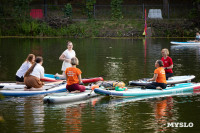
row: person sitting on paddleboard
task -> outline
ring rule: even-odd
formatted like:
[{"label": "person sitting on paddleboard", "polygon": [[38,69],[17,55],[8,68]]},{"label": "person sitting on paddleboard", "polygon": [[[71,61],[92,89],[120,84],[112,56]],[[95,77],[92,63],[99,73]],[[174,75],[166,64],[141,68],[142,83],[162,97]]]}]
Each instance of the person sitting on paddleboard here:
[{"label": "person sitting on paddleboard", "polygon": [[167,56],[169,55],[169,53],[168,49],[165,48],[161,50],[161,53],[163,57],[161,59],[163,62],[164,66],[163,66],[165,70],[166,76],[166,80],[168,80],[168,78],[173,76],[173,71],[172,70],[173,66],[173,62],[171,57]]},{"label": "person sitting on paddleboard", "polygon": [[196,33],[195,42],[196,42],[200,41],[200,36],[199,32]]},{"label": "person sitting on paddleboard", "polygon": [[43,63],[43,58],[39,56],[37,58],[36,56],[35,62],[28,70],[25,74],[24,79],[25,84],[27,87],[27,89],[29,89],[33,87],[34,88],[30,90],[40,90],[44,84],[44,83],[39,80],[42,78],[44,78],[44,69],[42,65]]},{"label": "person sitting on paddleboard", "polygon": [[71,62],[71,58],[76,56],[76,54],[74,50],[73,49],[73,45],[71,41],[67,41],[67,49],[60,55],[59,60],[62,60],[63,62],[62,66],[61,71],[63,71],[62,75],[61,75],[57,73],[56,72],[55,77],[59,77],[61,79],[66,79],[65,74],[65,72],[66,68],[71,67],[71,63],[69,62]]},{"label": "person sitting on paddleboard", "polygon": [[151,81],[155,81],[157,82],[153,82],[145,86],[145,88],[150,89],[165,89],[167,85],[166,82],[167,84],[166,80],[165,71],[163,67],[163,62],[161,60],[157,60],[155,63],[155,65],[156,69],[155,69],[153,78],[148,80],[148,82]]},{"label": "person sitting on paddleboard", "polygon": [[74,58],[71,58],[71,63],[72,67],[70,67],[66,68],[65,74],[66,74],[67,79],[67,83],[66,88],[69,92],[79,90],[77,91],[84,92],[85,90],[85,86],[84,86],[80,84],[84,84],[82,82],[81,73],[82,73],[80,69],[75,67],[78,65],[79,65],[79,61],[76,57],[72,57]]},{"label": "person sitting on paddleboard", "polygon": [[20,67],[16,73],[16,81],[19,82],[24,82],[24,75],[30,67],[31,67],[35,60],[35,55],[33,54],[29,54],[24,62]]}]

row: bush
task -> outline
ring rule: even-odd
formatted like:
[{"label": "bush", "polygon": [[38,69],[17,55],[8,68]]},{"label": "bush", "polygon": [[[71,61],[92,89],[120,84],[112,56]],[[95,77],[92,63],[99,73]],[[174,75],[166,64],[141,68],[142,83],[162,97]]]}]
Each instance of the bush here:
[{"label": "bush", "polygon": [[123,1],[124,0],[112,0],[111,3],[112,17],[113,20],[120,19],[124,18],[123,17],[122,14],[122,10],[121,5]]},{"label": "bush", "polygon": [[86,0],[86,4],[87,14],[89,19],[93,19],[94,17],[94,5],[96,2],[96,0]]},{"label": "bush", "polygon": [[67,17],[71,19],[72,17],[72,7],[70,3],[66,4],[64,7],[64,11],[65,17]]}]

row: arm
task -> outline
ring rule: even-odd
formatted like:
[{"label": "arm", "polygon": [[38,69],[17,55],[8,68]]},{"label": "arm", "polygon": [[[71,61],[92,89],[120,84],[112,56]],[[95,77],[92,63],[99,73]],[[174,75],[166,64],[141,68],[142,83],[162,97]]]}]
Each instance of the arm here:
[{"label": "arm", "polygon": [[40,78],[44,78],[44,68],[42,67],[40,75]]},{"label": "arm", "polygon": [[168,67],[163,68],[165,69],[172,69],[173,68],[173,64]]},{"label": "arm", "polygon": [[83,84],[81,74],[78,75],[79,83],[79,84]]},{"label": "arm", "polygon": [[149,81],[156,81],[156,80],[158,76],[157,72],[156,74],[155,72],[153,78],[148,80]]},{"label": "arm", "polygon": [[173,69],[173,62],[171,57],[168,57],[169,62],[168,60],[169,63],[166,68],[165,66],[164,69]]},{"label": "arm", "polygon": [[71,60],[66,58],[67,57],[63,54],[61,54],[61,57],[60,55],[59,60],[69,62],[69,64]]}]

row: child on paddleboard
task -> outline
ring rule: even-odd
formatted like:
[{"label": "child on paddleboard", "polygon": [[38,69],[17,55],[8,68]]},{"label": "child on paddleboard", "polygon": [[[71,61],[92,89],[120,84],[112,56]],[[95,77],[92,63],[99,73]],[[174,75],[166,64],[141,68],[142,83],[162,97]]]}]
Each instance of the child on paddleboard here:
[{"label": "child on paddleboard", "polygon": [[165,71],[163,67],[163,62],[161,60],[157,60],[155,63],[155,65],[156,69],[155,69],[153,78],[148,80],[148,82],[151,81],[155,81],[145,86],[147,89],[165,89],[167,85],[166,82],[167,84],[166,80]]},{"label": "child on paddleboard", "polygon": [[77,91],[84,92],[85,90],[85,86],[79,84],[83,84],[82,82],[81,73],[82,73],[80,69],[75,67],[78,65],[79,65],[79,61],[76,57],[72,57],[74,58],[71,58],[71,65],[73,66],[66,68],[65,72],[67,79],[67,83],[66,88],[69,92],[73,91]]}]

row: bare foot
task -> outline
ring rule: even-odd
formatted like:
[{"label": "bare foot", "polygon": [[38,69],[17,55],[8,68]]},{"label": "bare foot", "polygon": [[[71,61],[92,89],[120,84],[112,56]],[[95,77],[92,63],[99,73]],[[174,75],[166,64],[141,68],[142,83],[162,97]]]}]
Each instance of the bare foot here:
[{"label": "bare foot", "polygon": [[58,77],[59,75],[57,72],[54,76],[54,77]]},{"label": "bare foot", "polygon": [[161,90],[163,89],[160,87],[156,87],[156,89]]},{"label": "bare foot", "polygon": [[72,91],[71,93],[80,93],[80,91],[78,90],[74,90],[76,91]]}]

